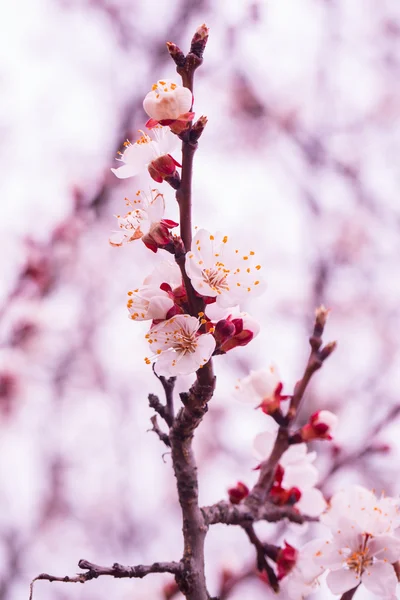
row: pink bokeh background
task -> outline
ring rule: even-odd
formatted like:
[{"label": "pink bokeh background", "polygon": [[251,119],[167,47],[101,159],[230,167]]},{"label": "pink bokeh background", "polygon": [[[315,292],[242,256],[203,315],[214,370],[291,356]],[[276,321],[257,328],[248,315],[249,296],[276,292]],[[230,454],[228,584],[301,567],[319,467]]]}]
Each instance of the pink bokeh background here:
[{"label": "pink bokeh background", "polygon": [[[148,176],[120,182],[109,172],[124,138],[134,139],[147,120],[140,103],[154,81],[176,75],[164,43],[170,39],[186,50],[196,27],[206,21],[211,35],[195,85],[195,111],[210,119],[194,160],[194,225],[223,231],[258,252],[268,284],[266,293],[243,307],[262,323],[261,334],[247,347],[216,358],[217,391],[196,439],[202,505],[219,501],[239,478],[250,485],[256,479],[252,440],[263,428],[263,416],[235,401],[235,382],[251,370],[277,363],[289,393],[304,368],[315,307],[324,302],[332,311],[324,340],[338,340],[338,349],[312,381],[302,417],[320,408],[336,411],[340,418],[335,444],[316,443],[322,488],[327,496],[353,482],[398,496],[400,384],[400,215],[399,200],[400,168],[400,6],[397,0],[274,0],[254,1],[22,0],[3,7],[3,32],[0,42],[2,192],[0,318],[0,600],[28,599],[30,580],[40,572],[73,576],[81,557],[103,565],[179,560],[181,549],[180,515],[169,456],[151,428],[147,394],[162,392],[145,360],[147,323],[133,323],[126,317],[126,290],[139,285],[160,258],[138,242],[117,250],[107,244],[117,213],[124,211],[124,197],[149,184]],[[138,581],[97,580],[81,585],[38,582],[34,600],[161,599],[169,576],[155,575]],[[254,562],[254,553],[241,530],[215,525],[206,541],[209,591],[216,596],[222,567],[240,571]],[[268,541],[301,544],[318,534],[319,528],[263,524],[256,528]],[[274,596],[263,583],[251,578],[235,589],[229,598],[259,600]],[[168,218],[178,218],[173,189],[163,184]],[[191,376],[179,380],[177,391],[187,390]],[[317,599],[332,597],[323,584]],[[371,597],[359,591],[356,600]]]}]

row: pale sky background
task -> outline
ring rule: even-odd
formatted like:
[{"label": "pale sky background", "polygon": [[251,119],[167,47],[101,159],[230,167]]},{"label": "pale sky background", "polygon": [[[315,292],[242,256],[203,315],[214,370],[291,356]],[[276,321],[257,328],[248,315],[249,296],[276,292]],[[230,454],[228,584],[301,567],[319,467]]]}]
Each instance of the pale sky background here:
[{"label": "pale sky background", "polygon": [[[138,242],[120,250],[107,245],[115,214],[124,211],[124,197],[149,184],[148,176],[120,182],[109,172],[125,136],[134,138],[147,119],[140,105],[144,96],[158,78],[177,76],[163,44],[170,39],[186,50],[196,27],[205,21],[210,28],[210,40],[195,82],[195,111],[210,118],[194,161],[194,223],[200,227],[222,230],[258,253],[269,287],[264,295],[243,307],[262,323],[261,334],[247,347],[215,359],[218,389],[196,440],[202,504],[219,501],[239,478],[249,483],[255,480],[252,440],[263,428],[262,416],[233,400],[235,380],[274,361],[279,367],[288,393],[304,368],[315,307],[323,301],[332,311],[325,338],[338,340],[338,348],[313,381],[303,416],[321,408],[336,410],[341,418],[336,444],[355,453],[373,439],[369,431],[400,403],[399,301],[400,65],[400,5],[397,0],[274,0],[254,1],[17,0],[3,4],[0,44],[0,155],[2,159],[0,375],[14,378],[13,393],[0,392],[0,600],[27,599],[29,580],[38,573],[75,574],[80,557],[101,564],[133,564],[180,558],[180,518],[169,458],[155,434],[148,433],[152,412],[145,401],[148,392],[160,393],[159,384],[144,363],[146,324],[129,322],[125,306],[127,290],[140,284],[159,259]],[[390,454],[373,453],[337,472],[324,488],[328,495],[352,482],[399,495],[399,422],[392,418],[374,441],[392,445]],[[161,588],[169,577],[155,576],[138,581],[97,580],[81,586],[38,582],[34,600],[162,599]],[[241,570],[252,563],[255,554],[240,530],[217,526],[207,538],[209,592],[216,595],[219,569],[225,564]],[[262,525],[266,539],[301,544],[317,533],[292,527],[276,534],[274,525]],[[264,584],[249,581],[230,596],[232,600],[269,598]],[[332,460],[329,444],[317,444],[322,482]],[[163,183],[169,218],[177,218],[173,190]],[[23,325],[35,325],[36,333],[17,339]],[[187,390],[191,377],[181,379],[177,390]],[[21,277],[28,262],[36,277]],[[324,588],[318,598],[331,597]],[[357,591],[357,600],[370,598]]]}]

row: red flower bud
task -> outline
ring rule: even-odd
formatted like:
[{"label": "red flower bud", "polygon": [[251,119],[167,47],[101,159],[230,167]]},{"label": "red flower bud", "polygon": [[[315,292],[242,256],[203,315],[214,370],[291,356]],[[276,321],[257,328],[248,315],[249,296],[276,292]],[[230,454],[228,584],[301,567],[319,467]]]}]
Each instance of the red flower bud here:
[{"label": "red flower bud", "polygon": [[239,504],[244,498],[248,496],[249,492],[249,490],[247,486],[243,483],[239,481],[236,485],[235,487],[228,489],[228,493],[230,502],[233,504]]},{"label": "red flower bud", "polygon": [[176,167],[182,167],[170,154],[166,154],[153,160],[148,166],[148,171],[153,180],[160,183],[166,179],[170,185],[176,189],[179,187],[180,182],[180,178],[178,172],[176,171]]},{"label": "red flower bud", "polygon": [[145,245],[154,252],[157,252],[157,249],[165,246],[173,241],[173,239],[169,231],[171,229],[179,225],[173,221],[164,219],[159,222],[152,225],[148,233],[142,236],[142,240]]},{"label": "red flower bud", "polygon": [[280,580],[288,574],[292,570],[295,565],[297,561],[298,555],[298,551],[292,546],[285,541],[285,547],[280,549],[276,563],[277,567],[278,576],[278,580]]}]

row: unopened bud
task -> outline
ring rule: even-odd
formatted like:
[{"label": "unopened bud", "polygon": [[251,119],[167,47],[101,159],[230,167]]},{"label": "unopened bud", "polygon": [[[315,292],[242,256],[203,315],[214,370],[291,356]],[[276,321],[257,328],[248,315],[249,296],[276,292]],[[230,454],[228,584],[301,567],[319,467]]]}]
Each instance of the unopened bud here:
[{"label": "unopened bud", "polygon": [[183,67],[185,64],[185,56],[184,54],[178,46],[172,42],[168,42],[166,43],[168,51],[174,61],[178,67]]},{"label": "unopened bud", "polygon": [[190,132],[190,141],[193,143],[197,142],[198,140],[202,134],[206,125],[207,125],[208,119],[206,116],[202,116],[194,123]]},{"label": "unopened bud", "polygon": [[159,183],[166,180],[174,187],[171,182],[180,182],[180,177],[176,170],[176,166],[182,166],[175,161],[171,155],[165,154],[153,160],[148,166],[148,170],[151,178]]},{"label": "unopened bud", "polygon": [[236,485],[235,487],[228,489],[228,493],[230,502],[233,504],[239,504],[244,498],[248,496],[249,492],[249,490],[247,486],[243,483],[239,481]]},{"label": "unopened bud", "polygon": [[302,441],[309,441],[315,439],[324,439],[331,440],[333,431],[337,424],[338,419],[336,415],[329,411],[323,410],[315,412],[310,418],[309,423],[302,427],[299,433]]},{"label": "unopened bud", "polygon": [[209,28],[203,23],[200,27],[198,27],[193,37],[191,42],[190,53],[194,54],[201,59],[203,55],[205,47],[207,43],[209,34]]},{"label": "unopened bud", "polygon": [[277,566],[278,580],[280,580],[284,577],[291,572],[297,561],[298,555],[298,551],[292,546],[285,541],[285,547],[280,549],[277,559],[276,564]]}]

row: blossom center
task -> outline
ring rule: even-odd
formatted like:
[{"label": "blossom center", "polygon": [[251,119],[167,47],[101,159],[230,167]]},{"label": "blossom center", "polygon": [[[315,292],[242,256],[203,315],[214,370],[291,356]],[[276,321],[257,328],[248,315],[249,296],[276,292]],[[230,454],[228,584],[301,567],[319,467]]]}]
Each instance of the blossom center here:
[{"label": "blossom center", "polygon": [[365,569],[373,563],[373,559],[370,555],[366,539],[363,546],[358,549],[350,554],[346,559],[346,563],[349,569],[353,570],[359,575],[361,575]]},{"label": "blossom center", "polygon": [[173,349],[178,352],[184,354],[191,353],[195,352],[197,347],[196,334],[192,332],[186,332],[182,330],[178,330],[174,332],[174,340],[172,344]]},{"label": "blossom center", "polygon": [[219,293],[221,293],[221,290],[228,290],[229,292],[229,287],[226,281],[229,270],[225,269],[223,270],[220,268],[215,269],[212,268],[208,269],[203,269],[202,274],[204,280],[210,287],[210,288]]}]

